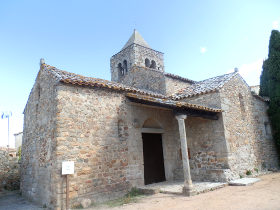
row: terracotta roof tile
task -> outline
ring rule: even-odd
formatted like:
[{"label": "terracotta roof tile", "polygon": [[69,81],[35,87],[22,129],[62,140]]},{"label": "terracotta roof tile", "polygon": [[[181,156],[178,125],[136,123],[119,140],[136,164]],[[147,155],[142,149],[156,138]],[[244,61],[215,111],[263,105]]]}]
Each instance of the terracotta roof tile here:
[{"label": "terracotta roof tile", "polygon": [[101,87],[116,90],[130,92],[153,96],[160,98],[166,98],[166,96],[149,91],[136,88],[124,85],[120,83],[109,81],[107,80],[90,77],[86,77],[81,75],[76,74],[65,71],[60,70],[52,66],[46,64],[42,64],[42,67],[57,78],[58,80],[59,81],[68,84],[78,85],[82,86]]},{"label": "terracotta roof tile", "polygon": [[226,74],[208,79],[202,81],[196,82],[188,87],[181,90],[171,96],[171,98],[176,100],[193,96],[211,92],[215,91],[223,87],[224,84],[228,82],[231,78],[237,74],[237,72],[233,72],[233,73]]},{"label": "terracotta roof tile", "polygon": [[196,82],[187,78],[181,77],[181,76],[169,73],[164,73],[165,76],[170,77],[174,79],[176,79],[187,82],[191,83],[195,83]]},{"label": "terracotta roof tile", "polygon": [[198,105],[185,102],[180,102],[169,99],[166,99],[160,98],[144,95],[129,93],[125,94],[128,98],[132,98],[148,102],[156,103],[158,104],[165,105],[176,108],[191,108],[191,109],[207,111],[212,112],[223,112],[221,111],[223,110],[214,108]]}]

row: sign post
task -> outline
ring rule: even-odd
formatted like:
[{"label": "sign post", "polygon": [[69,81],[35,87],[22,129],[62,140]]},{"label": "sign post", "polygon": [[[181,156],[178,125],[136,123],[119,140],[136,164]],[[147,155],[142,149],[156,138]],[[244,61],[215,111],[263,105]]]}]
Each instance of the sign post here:
[{"label": "sign post", "polygon": [[66,210],[70,209],[69,208],[69,176],[70,174],[74,174],[74,161],[63,161],[62,164],[62,175],[66,175]]}]

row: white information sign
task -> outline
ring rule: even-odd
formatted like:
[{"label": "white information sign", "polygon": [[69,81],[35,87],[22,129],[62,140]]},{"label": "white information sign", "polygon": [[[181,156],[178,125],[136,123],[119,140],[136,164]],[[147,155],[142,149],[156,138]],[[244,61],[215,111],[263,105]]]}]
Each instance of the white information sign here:
[{"label": "white information sign", "polygon": [[74,174],[74,161],[63,161],[62,164],[62,175],[73,174]]}]

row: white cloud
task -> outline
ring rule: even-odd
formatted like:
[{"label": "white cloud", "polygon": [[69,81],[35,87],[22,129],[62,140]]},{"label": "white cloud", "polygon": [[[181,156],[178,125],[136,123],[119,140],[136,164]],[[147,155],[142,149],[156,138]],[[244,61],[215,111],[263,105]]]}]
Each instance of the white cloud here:
[{"label": "white cloud", "polygon": [[200,51],[202,54],[206,53],[207,49],[206,47],[202,47],[201,46]]},{"label": "white cloud", "polygon": [[273,21],[272,26],[273,29],[279,29],[279,21]]},{"label": "white cloud", "polygon": [[[243,64],[238,68],[239,72],[239,73],[245,80],[249,85],[258,85],[260,82],[260,77],[262,70],[263,59],[259,59],[250,63],[244,64]],[[233,69],[232,69],[228,72],[232,72],[235,70]]]}]

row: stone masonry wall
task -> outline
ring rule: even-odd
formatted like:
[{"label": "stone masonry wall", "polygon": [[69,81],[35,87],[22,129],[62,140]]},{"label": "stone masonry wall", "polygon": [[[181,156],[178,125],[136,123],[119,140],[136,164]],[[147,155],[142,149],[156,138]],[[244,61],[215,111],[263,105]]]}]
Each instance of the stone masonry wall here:
[{"label": "stone masonry wall", "polygon": [[58,91],[57,124],[57,144],[55,170],[54,180],[53,181],[56,186],[55,192],[57,202],[55,206],[58,210],[60,208],[65,209],[65,177],[61,176],[61,163],[65,160],[71,160],[75,162],[75,174],[70,176],[70,194],[71,206],[78,206],[83,199],[90,199],[94,202],[99,202],[119,197],[128,191],[131,187],[126,175],[128,168],[128,149],[127,140],[128,136],[127,113],[124,104],[125,97],[122,94],[105,89],[100,89],[83,87],[79,87],[68,85],[59,85],[57,91]]},{"label": "stone masonry wall", "polygon": [[55,173],[53,181],[56,186],[56,208],[64,208],[65,188],[65,179],[61,175],[61,162],[64,160],[73,160],[75,163],[75,173],[70,179],[70,197],[72,206],[78,206],[82,200],[87,198],[92,200],[92,202],[100,202],[122,196],[125,193],[133,186],[141,186],[144,184],[143,151],[141,129],[145,121],[149,119],[155,119],[164,130],[162,135],[166,180],[174,180],[173,173],[176,168],[181,167],[180,157],[178,152],[180,147],[179,138],[179,133],[176,120],[171,110],[157,109],[136,104],[129,102],[123,93],[113,92],[107,89],[87,88],[64,85],[60,85],[58,89],[57,138],[57,148],[56,153],[57,161],[55,164]]},{"label": "stone masonry wall", "polygon": [[130,86],[146,90],[151,91],[162,94],[165,94],[166,92],[165,77],[163,73],[159,71],[150,69],[151,68],[140,67],[134,66],[128,73],[123,79],[122,77],[121,83],[123,83]]},{"label": "stone masonry wall", "polygon": [[262,169],[270,169],[268,170],[279,168],[279,165],[278,156],[274,140],[273,139],[271,131],[271,127],[267,113],[268,106],[267,102],[261,101],[259,98],[253,97],[252,98],[253,114],[256,132],[256,137],[257,145],[256,155],[259,167]]},{"label": "stone masonry wall", "polygon": [[221,103],[220,96],[219,92],[210,92],[212,93],[208,93],[191,97],[183,99],[181,100],[194,104],[201,105],[214,108],[221,108]]},{"label": "stone masonry wall", "polygon": [[254,171],[255,168],[261,169],[261,159],[260,151],[265,150],[259,142],[264,141],[261,131],[263,127],[258,121],[260,118],[262,122],[265,117],[265,110],[259,111],[263,108],[257,104],[250,91],[250,89],[241,77],[237,75],[227,83],[225,85],[220,91],[223,113],[223,117],[226,139],[229,145],[229,165],[234,177],[238,177],[245,174],[247,170]]},{"label": "stone masonry wall", "polygon": [[[156,70],[163,72],[164,72],[164,66],[163,53],[135,44],[132,44],[118,53],[112,56],[110,60],[111,76],[111,80],[117,82],[121,82],[121,81],[126,74],[135,66],[146,68],[145,64],[145,60],[147,57],[150,61],[154,60],[156,63],[155,71]],[[124,72],[124,76],[120,74],[119,70],[118,69],[118,64],[121,63],[123,67],[123,64],[124,60],[128,61],[127,62],[127,66],[128,72]]]},{"label": "stone masonry wall", "polygon": [[50,77],[48,72],[44,70],[40,70],[33,88],[30,94],[24,113],[24,124],[22,148],[21,171],[21,190],[23,196],[42,205],[52,206],[55,201],[53,194],[55,189],[52,183],[52,168],[55,158],[54,154],[55,146],[55,128],[56,124],[55,120],[56,116],[56,92],[54,86],[56,84],[55,80]]},{"label": "stone masonry wall", "polygon": [[145,60],[147,57],[150,61],[154,60],[156,63],[156,68],[154,69],[164,72],[164,62],[163,53],[162,53],[158,51],[138,45],[134,45],[135,47],[135,61],[136,61],[135,65],[141,67],[145,67]]},{"label": "stone masonry wall", "polygon": [[129,151],[128,155],[129,165],[127,175],[130,182],[133,186],[140,186],[144,185],[144,174],[143,145],[142,136],[141,130],[143,126],[147,127],[146,122],[151,120],[156,122],[157,126],[152,125],[148,127],[151,128],[160,128],[164,130],[164,132],[162,135],[162,141],[164,161],[166,181],[167,180],[171,181],[176,179],[174,172],[177,170],[182,168],[182,163],[180,159],[180,149],[179,130],[177,120],[176,120],[172,111],[167,109],[163,109],[158,107],[154,107],[133,103],[127,102],[129,128],[128,133],[129,131],[128,145]]},{"label": "stone masonry wall", "polygon": [[19,168],[18,157],[14,156],[11,153],[11,150],[13,154],[14,153],[16,152],[15,149],[9,149],[10,152],[9,153],[7,148],[0,148],[0,191],[4,190],[2,189],[9,190],[18,190],[20,186],[19,187],[20,183]]},{"label": "stone masonry wall", "polygon": [[182,81],[178,79],[170,78],[172,77],[165,76],[166,91],[166,95],[168,95],[168,96],[173,94],[180,90],[189,86],[190,86],[190,83]]},{"label": "stone masonry wall", "polygon": [[[111,76],[111,81],[119,82],[122,78],[123,77],[120,73],[118,69],[118,64],[120,63],[123,65],[124,60],[127,60],[127,67],[129,71],[135,63],[135,49],[134,45],[130,45],[130,46],[126,48],[118,53],[112,56],[110,60]],[[126,72],[125,73],[126,75]]]},{"label": "stone masonry wall", "polygon": [[228,177],[226,173],[229,171],[228,160],[227,146],[224,133],[223,127],[223,123],[221,113],[218,120],[211,120],[200,118],[188,117],[186,120],[186,129],[188,145],[190,153],[190,164],[192,180],[199,181],[226,181]]}]

